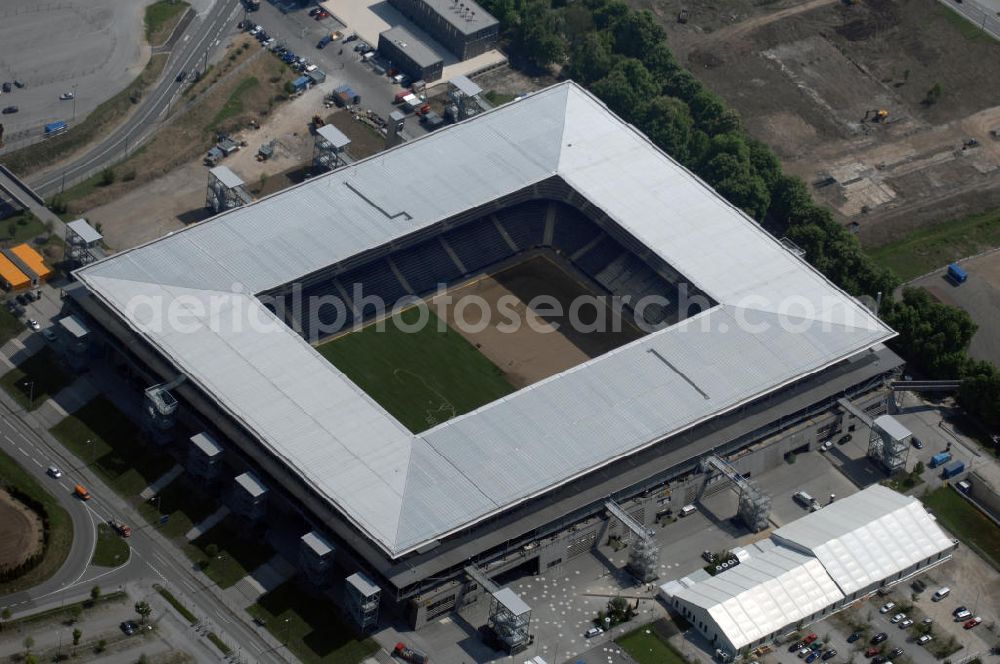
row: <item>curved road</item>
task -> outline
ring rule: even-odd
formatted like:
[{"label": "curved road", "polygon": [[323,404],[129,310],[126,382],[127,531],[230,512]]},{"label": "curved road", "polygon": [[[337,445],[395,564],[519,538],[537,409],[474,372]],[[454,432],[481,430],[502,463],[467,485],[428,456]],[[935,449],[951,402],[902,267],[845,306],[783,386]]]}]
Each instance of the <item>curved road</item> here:
[{"label": "curved road", "polygon": [[40,195],[47,197],[87,177],[103,168],[120,160],[150,137],[156,130],[160,119],[164,117],[174,96],[179,92],[181,85],[175,81],[181,71],[189,71],[197,65],[199,69],[207,51],[218,46],[227,29],[231,28],[243,13],[238,0],[215,0],[211,8],[197,16],[188,26],[184,34],[176,42],[160,80],[154,89],[146,93],[137,110],[129,119],[98,144],[70,163],[48,173],[27,178],[27,183]]},{"label": "curved road", "polygon": [[[95,511],[73,496],[75,469],[65,458],[58,457],[48,446],[44,445],[36,434],[14,415],[4,402],[0,407],[0,446],[57,499],[59,503],[69,514],[73,529],[73,539],[70,551],[62,567],[50,578],[32,589],[0,598],[0,605],[9,607],[16,613],[19,607],[42,599],[54,593],[71,587],[83,578],[92,557],[96,540]],[[52,464],[64,470],[63,477],[57,480],[48,476],[45,471]]]}]

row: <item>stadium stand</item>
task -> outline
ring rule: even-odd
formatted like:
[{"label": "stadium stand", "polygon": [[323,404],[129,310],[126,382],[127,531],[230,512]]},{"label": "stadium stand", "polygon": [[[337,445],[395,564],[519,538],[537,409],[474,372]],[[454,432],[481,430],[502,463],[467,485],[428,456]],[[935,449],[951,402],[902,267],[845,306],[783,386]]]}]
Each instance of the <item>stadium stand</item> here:
[{"label": "stadium stand", "polygon": [[393,254],[392,258],[399,270],[416,294],[423,294],[433,291],[439,283],[449,283],[462,276],[460,271],[439,241],[435,238],[416,246]]},{"label": "stadium stand", "polygon": [[[368,305],[362,313],[344,299],[338,281],[353,299],[355,284],[359,284],[363,295],[380,297],[390,307],[406,295],[426,296],[442,284],[451,284],[525,251],[549,245],[610,294],[624,297],[627,309],[642,304],[640,312],[647,323],[654,327],[677,321],[691,312],[680,312],[677,303],[678,285],[629,250],[629,238],[615,238],[580,211],[565,203],[542,199],[515,203],[497,212],[488,214],[429,238],[425,235],[416,245],[395,249],[334,277],[319,278],[303,288],[304,304],[317,295],[326,298],[318,311],[309,311],[307,305],[299,314],[299,327],[306,338],[321,324],[328,335],[376,312]],[[553,222],[551,242],[547,245],[545,228],[551,212]],[[666,297],[669,304],[642,302],[648,296]],[[389,264],[390,258],[405,284],[400,281]],[[343,305],[346,315],[339,314],[337,302]],[[284,314],[291,323],[294,312]],[[462,264],[456,263],[446,245]]]}]

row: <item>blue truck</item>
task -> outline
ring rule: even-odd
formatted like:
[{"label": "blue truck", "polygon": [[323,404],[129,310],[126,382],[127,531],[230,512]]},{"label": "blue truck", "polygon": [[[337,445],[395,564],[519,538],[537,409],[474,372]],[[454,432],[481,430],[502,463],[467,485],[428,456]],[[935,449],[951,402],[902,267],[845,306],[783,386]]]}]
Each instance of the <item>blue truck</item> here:
[{"label": "blue truck", "polygon": [[945,480],[959,475],[965,471],[965,465],[963,461],[958,460],[950,463],[943,468],[942,476]]},{"label": "blue truck", "polygon": [[67,123],[63,121],[59,121],[55,122],[49,123],[44,126],[44,134],[46,137],[58,134],[64,132],[68,127]]},{"label": "blue truck", "polygon": [[951,460],[952,456],[950,452],[943,452],[936,454],[930,459],[929,466],[931,468],[935,468],[944,464]]},{"label": "blue truck", "polygon": [[957,263],[952,263],[948,265],[947,272],[947,276],[956,283],[959,284],[963,283],[967,280],[968,276],[967,272]]}]

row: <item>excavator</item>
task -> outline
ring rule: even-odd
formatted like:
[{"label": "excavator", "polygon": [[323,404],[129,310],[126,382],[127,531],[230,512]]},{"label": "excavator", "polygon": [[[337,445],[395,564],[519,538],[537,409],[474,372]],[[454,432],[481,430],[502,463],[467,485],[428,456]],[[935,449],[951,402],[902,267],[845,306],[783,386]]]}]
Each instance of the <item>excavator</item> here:
[{"label": "excavator", "polygon": [[889,117],[889,111],[885,109],[876,109],[874,110],[866,111],[864,121],[868,121],[869,119],[874,123],[882,123]]}]

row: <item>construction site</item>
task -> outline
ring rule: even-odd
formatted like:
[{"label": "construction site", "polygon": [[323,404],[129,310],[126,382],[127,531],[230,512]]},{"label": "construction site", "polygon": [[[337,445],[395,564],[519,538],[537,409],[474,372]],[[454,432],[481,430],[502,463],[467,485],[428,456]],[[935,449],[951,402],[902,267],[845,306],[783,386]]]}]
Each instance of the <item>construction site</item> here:
[{"label": "construction site", "polygon": [[852,226],[864,244],[878,245],[903,236],[915,228],[1000,206],[1000,141],[995,130],[1000,129],[1000,44],[936,0],[885,1],[826,0],[762,2],[731,0],[705,5],[676,0],[630,0],[634,7],[651,10],[667,31],[669,43],[679,61],[738,112],[751,135],[772,147],[780,155],[785,171],[805,179],[816,198],[828,205],[843,224]]}]

